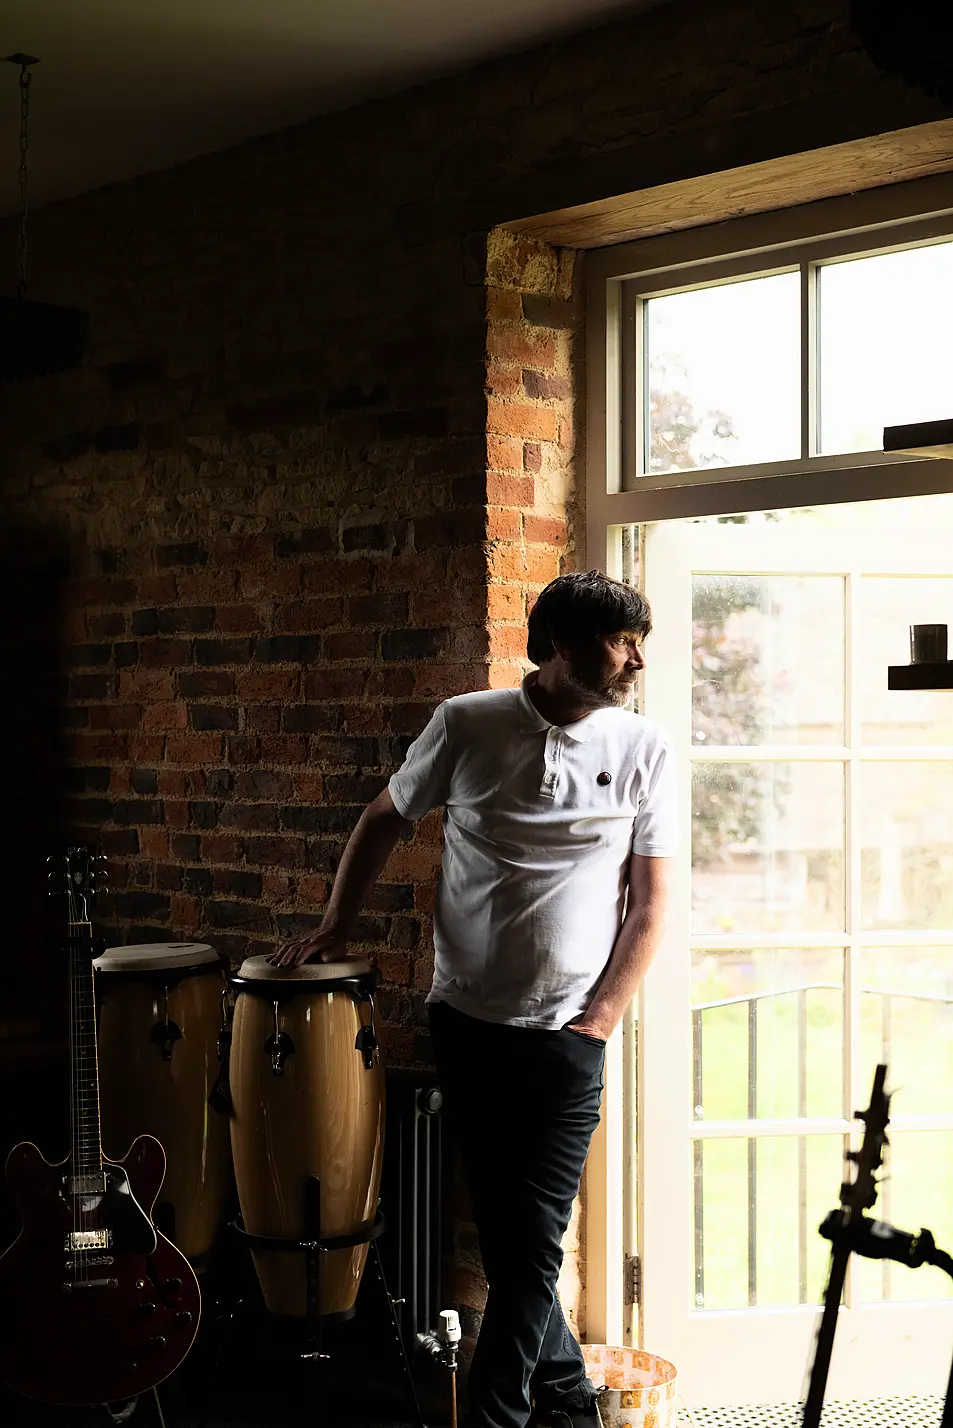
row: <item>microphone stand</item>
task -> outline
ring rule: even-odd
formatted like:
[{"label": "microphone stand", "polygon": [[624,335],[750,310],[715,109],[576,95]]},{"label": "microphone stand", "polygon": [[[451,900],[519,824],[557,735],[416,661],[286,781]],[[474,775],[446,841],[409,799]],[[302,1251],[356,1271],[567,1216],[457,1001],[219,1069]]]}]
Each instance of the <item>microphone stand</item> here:
[{"label": "microphone stand", "polygon": [[[869,1110],[856,1115],[866,1124],[862,1150],[847,1157],[859,1167],[854,1182],[845,1182],[841,1190],[841,1208],[828,1214],[819,1231],[832,1245],[831,1266],[804,1409],[802,1428],[819,1428],[842,1295],[851,1253],[873,1260],[890,1260],[912,1269],[928,1264],[941,1268],[953,1279],[953,1256],[937,1248],[933,1235],[926,1229],[914,1235],[864,1214],[876,1202],[877,1184],[873,1174],[882,1162],[882,1148],[887,1144],[886,1127],[889,1122],[889,1098],[884,1091],[887,1066],[877,1066]],[[951,1369],[940,1428],[953,1428],[953,1366]]]}]

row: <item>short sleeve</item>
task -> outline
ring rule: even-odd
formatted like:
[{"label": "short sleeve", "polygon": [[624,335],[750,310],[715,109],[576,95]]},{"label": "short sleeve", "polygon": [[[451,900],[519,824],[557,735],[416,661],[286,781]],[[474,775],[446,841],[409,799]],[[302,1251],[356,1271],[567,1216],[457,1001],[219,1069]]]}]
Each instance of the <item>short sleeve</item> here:
[{"label": "short sleeve", "polygon": [[658,746],[655,757],[646,771],[646,785],[634,822],[632,851],[639,856],[669,857],[675,853],[678,839],[678,791],[675,760],[670,746],[663,740]]},{"label": "short sleeve", "polygon": [[447,726],[447,706],[445,701],[437,709],[425,728],[408,749],[403,765],[390,779],[388,788],[397,811],[405,818],[412,821],[418,820],[431,810],[444,804],[447,800],[450,782],[450,756]]}]

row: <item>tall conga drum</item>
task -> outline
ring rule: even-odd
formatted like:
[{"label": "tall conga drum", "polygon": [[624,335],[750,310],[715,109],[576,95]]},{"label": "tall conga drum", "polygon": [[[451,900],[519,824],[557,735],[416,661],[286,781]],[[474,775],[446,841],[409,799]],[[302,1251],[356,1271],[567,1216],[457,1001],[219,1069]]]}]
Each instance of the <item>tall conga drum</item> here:
[{"label": "tall conga drum", "polygon": [[206,1267],[213,1246],[224,1224],[231,1181],[228,1117],[210,1107],[209,1096],[219,1072],[218,1038],[222,1029],[226,971],[222,960],[207,943],[114,946],[95,961],[98,1017],[102,1142],[107,1156],[120,1158],[136,1136],[147,1132],[157,1137],[166,1152],[167,1170],[156,1210],[156,1219],[200,1273]]},{"label": "tall conga drum", "polygon": [[[353,1312],[377,1211],[383,1148],[384,1073],[374,1025],[373,993],[378,981],[368,962],[359,959],[276,968],[264,956],[247,959],[230,982],[236,996],[230,1062],[232,1153],[244,1231],[249,1235],[255,1267],[268,1311],[282,1316],[348,1318]],[[319,1254],[319,1286],[309,1294],[305,1252],[280,1247],[313,1236],[317,1228],[321,1238],[349,1237],[357,1241],[341,1248],[328,1248]],[[308,1204],[319,1205],[318,1225],[308,1224]],[[269,1237],[276,1242],[268,1247],[254,1237]]]}]

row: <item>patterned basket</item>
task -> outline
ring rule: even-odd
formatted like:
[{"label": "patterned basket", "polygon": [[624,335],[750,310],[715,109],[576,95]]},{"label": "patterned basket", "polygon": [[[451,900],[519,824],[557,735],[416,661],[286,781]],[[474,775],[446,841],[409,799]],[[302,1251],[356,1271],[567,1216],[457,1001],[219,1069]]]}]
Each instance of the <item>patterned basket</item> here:
[{"label": "patterned basket", "polygon": [[656,1355],[632,1348],[600,1345],[582,1345],[589,1376],[595,1386],[607,1391],[600,1393],[598,1405],[603,1428],[675,1428],[678,1403],[677,1371],[672,1364]]}]

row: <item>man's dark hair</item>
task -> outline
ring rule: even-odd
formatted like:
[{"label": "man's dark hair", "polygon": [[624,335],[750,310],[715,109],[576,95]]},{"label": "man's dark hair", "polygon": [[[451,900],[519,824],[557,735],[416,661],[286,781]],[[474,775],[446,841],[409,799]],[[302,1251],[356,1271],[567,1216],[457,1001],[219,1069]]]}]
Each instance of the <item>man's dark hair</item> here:
[{"label": "man's dark hair", "polygon": [[574,648],[585,647],[597,636],[628,632],[644,637],[651,631],[651,613],[648,601],[637,589],[608,577],[596,570],[559,576],[545,587],[538,597],[528,620],[528,658],[538,666],[555,657],[555,643]]}]

